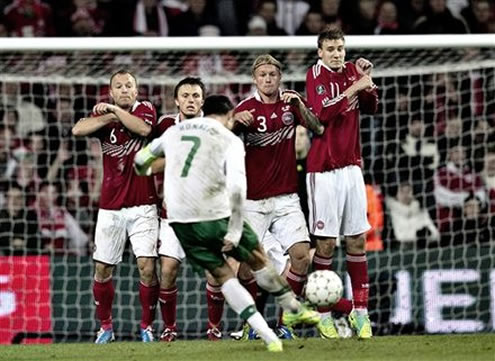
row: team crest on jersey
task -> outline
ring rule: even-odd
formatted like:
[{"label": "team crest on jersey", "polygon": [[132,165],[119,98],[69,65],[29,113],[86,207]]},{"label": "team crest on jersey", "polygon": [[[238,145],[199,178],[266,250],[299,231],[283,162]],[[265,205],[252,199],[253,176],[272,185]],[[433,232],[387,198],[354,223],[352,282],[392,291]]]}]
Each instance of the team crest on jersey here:
[{"label": "team crest on jersey", "polygon": [[282,114],[282,122],[286,125],[290,125],[294,123],[294,115],[290,112],[286,112]]},{"label": "team crest on jersey", "polygon": [[319,84],[316,88],[316,91],[318,95],[321,95],[325,93],[325,88],[324,86],[320,84],[320,86]]}]

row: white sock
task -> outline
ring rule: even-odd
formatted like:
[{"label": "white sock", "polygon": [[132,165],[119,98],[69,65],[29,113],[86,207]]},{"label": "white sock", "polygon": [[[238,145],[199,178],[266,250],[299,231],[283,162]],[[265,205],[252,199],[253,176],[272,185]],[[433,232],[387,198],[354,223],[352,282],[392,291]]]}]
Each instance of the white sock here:
[{"label": "white sock", "polygon": [[364,316],[368,315],[368,310],[365,308],[355,308],[354,310],[356,313],[357,314],[361,316]]},{"label": "white sock", "polygon": [[274,332],[269,327],[262,315],[256,310],[255,304],[253,299],[249,293],[239,282],[237,278],[232,278],[224,283],[221,288],[226,301],[235,312],[248,322],[251,326],[266,343],[268,343],[278,339]]},{"label": "white sock", "polygon": [[275,269],[271,266],[267,266],[257,271],[253,271],[253,274],[259,286],[274,295],[277,302],[284,310],[292,312],[298,312],[300,309],[300,302],[295,297],[289,286],[283,278],[276,273]]},{"label": "white sock", "polygon": [[250,317],[249,317],[247,321],[249,324],[257,333],[263,340],[267,344],[274,341],[278,340],[277,336],[269,326],[263,317],[259,312],[257,312]]},{"label": "white sock", "polygon": [[[230,306],[237,314],[241,315],[245,312],[248,312],[248,316],[245,319],[249,318],[250,315],[256,312],[255,303],[252,297],[249,293],[239,282],[237,278],[231,278],[224,283],[221,287],[221,290],[227,302]],[[248,310],[251,306],[252,310]]]},{"label": "white sock", "polygon": [[279,296],[275,297],[276,302],[286,311],[297,313],[301,310],[301,303],[297,300],[292,292],[287,292]]},{"label": "white sock", "polygon": [[280,275],[278,275],[274,268],[270,266],[266,266],[258,270],[252,272],[259,286],[271,293],[277,293],[281,292],[288,287],[288,284],[284,284],[283,280]]}]

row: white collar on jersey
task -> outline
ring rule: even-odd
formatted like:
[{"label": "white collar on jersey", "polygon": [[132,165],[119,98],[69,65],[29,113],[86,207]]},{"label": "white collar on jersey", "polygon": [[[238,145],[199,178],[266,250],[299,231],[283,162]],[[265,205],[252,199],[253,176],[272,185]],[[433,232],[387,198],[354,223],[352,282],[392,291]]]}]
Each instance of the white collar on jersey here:
[{"label": "white collar on jersey", "polygon": [[[174,122],[175,125],[179,124],[181,122],[180,115],[180,111],[176,116]],[[204,115],[203,111],[201,109],[200,112],[198,116],[194,117],[195,118],[202,118]],[[192,119],[191,117],[190,119]],[[186,120],[185,118],[184,120]]]},{"label": "white collar on jersey", "polygon": [[135,111],[138,106],[139,106],[140,102],[136,100],[132,107],[131,106],[131,111],[130,111],[131,113]]},{"label": "white collar on jersey", "polygon": [[[322,66],[329,71],[333,73],[335,73],[337,72],[331,69],[331,68],[324,64],[324,63],[320,58],[317,63],[318,65]],[[343,67],[345,70],[346,66],[346,62],[344,62]]]},{"label": "white collar on jersey", "polygon": [[[262,103],[264,103],[258,91],[259,90],[255,90],[254,97],[256,100]],[[280,99],[282,95],[282,91],[279,87],[279,97]]]}]

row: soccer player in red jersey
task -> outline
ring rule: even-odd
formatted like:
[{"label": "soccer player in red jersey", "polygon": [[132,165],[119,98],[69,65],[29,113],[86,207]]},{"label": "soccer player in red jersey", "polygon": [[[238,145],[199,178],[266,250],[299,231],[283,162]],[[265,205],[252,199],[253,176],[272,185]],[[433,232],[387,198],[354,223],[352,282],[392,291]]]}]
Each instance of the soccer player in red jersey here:
[{"label": "soccer player in red jersey", "polygon": [[[159,340],[168,342],[175,341],[177,337],[176,313],[178,291],[176,283],[179,266],[185,258],[185,254],[180,243],[167,220],[166,208],[162,207],[160,220],[159,253],[161,265],[160,290],[159,300],[164,328]],[[174,89],[175,103],[179,110],[178,114],[163,115],[158,121],[157,136],[161,136],[168,128],[179,123],[184,120],[202,116],[201,108],[205,97],[205,86],[199,77],[187,77],[178,82]],[[223,312],[224,298],[220,286],[209,282],[206,288],[207,292],[208,312],[210,322],[207,332],[209,339],[221,339],[221,333],[217,327]],[[163,181],[164,159],[158,159],[152,165],[152,171],[161,184]],[[218,319],[218,323],[213,323],[211,319]]]},{"label": "soccer player in red jersey", "polygon": [[[161,210],[159,244],[158,253],[160,257],[161,266],[160,289],[159,300],[164,328],[159,340],[167,342],[171,342],[176,340],[178,333],[176,322],[177,318],[177,303],[178,291],[176,283],[180,264],[185,258],[185,254],[173,230],[168,223],[166,210],[163,206]],[[168,128],[185,120],[202,116],[201,110],[205,96],[205,86],[199,77],[186,77],[177,83],[174,89],[174,99],[179,112],[175,114],[163,115],[158,121],[156,135],[161,136]],[[208,310],[208,318],[207,337],[211,340],[218,340],[222,338],[222,333],[219,326],[224,308],[224,297],[221,291],[221,286],[207,273],[207,283],[206,287]],[[163,180],[164,158],[155,161],[152,165],[152,171],[161,187]]]},{"label": "soccer player in red jersey", "polygon": [[[360,113],[372,114],[377,111],[378,103],[377,89],[371,78],[372,63],[361,57],[354,63],[345,61],[345,43],[343,31],[329,27],[318,36],[318,62],[307,70],[306,88],[309,105],[325,128],[323,135],[314,137],[307,159],[307,179],[310,231],[317,239],[315,255],[313,259],[313,269],[330,269],[336,240],[339,235],[345,235],[347,270],[352,283],[353,302],[343,300],[333,308],[348,314],[350,322],[360,338],[370,338],[372,334],[367,308],[368,304],[369,282],[365,249],[365,234],[370,228],[367,219],[367,210],[365,186],[361,169],[361,159],[359,119]],[[323,319],[320,331],[323,337],[338,337],[329,313]]]},{"label": "soccer player in red jersey", "polygon": [[[261,240],[266,251],[269,255],[274,241],[279,243],[284,253],[288,253],[291,263],[286,278],[296,295],[301,295],[307,276],[310,263],[309,248],[309,235],[297,192],[298,186],[298,179],[296,167],[295,144],[296,125],[301,124],[319,134],[323,133],[323,128],[313,113],[306,107],[305,102],[298,93],[291,91],[282,91],[280,87],[282,72],[280,62],[269,54],[257,56],[252,67],[252,75],[256,90],[255,94],[239,103],[236,110],[237,131],[242,134],[246,150],[247,198],[245,206],[246,218]],[[256,284],[240,276],[242,281],[253,295],[256,291]],[[292,339],[292,332],[282,325],[278,328],[280,336]],[[273,237],[265,238],[268,231]],[[241,266],[240,275],[244,271]]]},{"label": "soccer player in red jersey", "polygon": [[126,241],[129,237],[137,262],[140,276],[139,295],[142,308],[141,337],[143,342],[154,341],[151,327],[158,298],[159,285],[155,271],[155,260],[157,256],[158,220],[156,203],[157,199],[153,179],[149,177],[139,176],[134,172],[133,164],[134,156],[147,142],[156,124],[156,112],[154,106],[148,101],[137,101],[138,90],[135,75],[125,70],[120,70],[110,77],[110,96],[115,104],[103,103],[96,104],[90,117],[80,119],[71,130],[74,136],[91,136],[100,139],[103,156],[103,181],[97,223],[95,233],[95,249],[93,255],[95,263],[95,274],[93,288],[97,317],[102,325],[97,335],[95,343],[107,343],[114,340],[112,321],[112,305],[114,297],[114,287],[112,281],[112,272],[115,266],[121,262]]}]

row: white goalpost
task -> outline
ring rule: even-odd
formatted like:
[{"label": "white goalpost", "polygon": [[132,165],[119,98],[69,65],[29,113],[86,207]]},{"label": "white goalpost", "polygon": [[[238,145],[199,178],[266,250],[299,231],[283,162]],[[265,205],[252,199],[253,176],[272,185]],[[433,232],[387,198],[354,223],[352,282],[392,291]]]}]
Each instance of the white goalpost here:
[{"label": "white goalpost", "polygon": [[[382,222],[375,231],[385,246],[383,251],[368,251],[370,279],[370,313],[376,334],[476,332],[493,332],[495,328],[495,234],[492,221],[495,208],[495,157],[495,35],[467,35],[377,36],[346,36],[347,61],[365,57],[374,63],[373,80],[379,86],[380,104],[378,114],[361,117],[361,135],[365,178],[380,201]],[[317,59],[317,37],[284,37],[112,38],[0,38],[0,132],[0,210],[8,207],[8,190],[13,180],[23,182],[24,207],[39,215],[35,243],[41,248],[48,237],[62,238],[60,249],[42,250],[13,246],[14,230],[0,229],[0,343],[91,341],[97,329],[91,288],[93,273],[91,251],[101,172],[98,145],[90,140],[74,140],[69,131],[77,119],[88,114],[95,103],[108,97],[108,80],[113,72],[122,68],[132,71],[137,77],[141,99],[149,99],[156,107],[159,114],[174,112],[173,87],[184,76],[201,76],[209,94],[222,92],[237,103],[252,92],[250,66],[257,55],[269,52],[282,62],[284,87],[305,93],[305,72]],[[462,146],[466,165],[482,181],[472,193],[480,194],[476,223],[462,206],[445,207],[439,201],[437,173],[449,164],[452,149]],[[118,339],[138,340],[140,310],[137,286],[138,278],[134,258],[128,250],[123,263],[117,266],[115,275],[114,328]],[[204,338],[207,324],[204,280],[193,273],[186,261],[179,274],[178,327],[181,338]],[[404,182],[409,182],[414,197],[432,220],[438,232],[437,237],[417,233],[418,241],[402,241],[389,201]],[[59,206],[69,212],[84,234],[82,246],[75,251],[69,235],[55,235],[56,220],[44,217],[37,201],[36,185],[46,180],[57,183]],[[414,123],[421,127],[419,140],[427,142],[431,152],[427,154],[406,146]],[[226,307],[223,323],[225,334],[240,327],[240,320]],[[265,313],[272,324],[278,317],[277,308],[269,302]],[[345,255],[336,255],[336,271],[345,275]],[[161,317],[157,311],[155,329],[162,331]],[[304,335],[313,335],[313,330],[301,330]],[[0,219],[2,226],[10,222]]]}]

